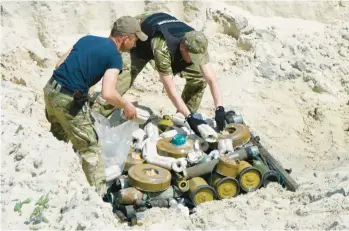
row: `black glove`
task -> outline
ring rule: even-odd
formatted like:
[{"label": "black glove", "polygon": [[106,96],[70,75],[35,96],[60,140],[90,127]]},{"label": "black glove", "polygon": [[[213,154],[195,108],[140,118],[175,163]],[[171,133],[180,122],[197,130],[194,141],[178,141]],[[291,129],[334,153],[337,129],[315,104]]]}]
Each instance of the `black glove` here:
[{"label": "black glove", "polygon": [[217,127],[219,132],[223,130],[225,126],[225,118],[226,118],[225,114],[225,110],[223,106],[220,106],[216,109],[215,114],[215,120],[217,124]]},{"label": "black glove", "polygon": [[205,121],[200,119],[194,118],[192,114],[190,114],[186,119],[191,129],[193,130],[195,134],[201,137],[201,135],[199,131],[198,130],[198,126],[202,124],[208,124]]}]

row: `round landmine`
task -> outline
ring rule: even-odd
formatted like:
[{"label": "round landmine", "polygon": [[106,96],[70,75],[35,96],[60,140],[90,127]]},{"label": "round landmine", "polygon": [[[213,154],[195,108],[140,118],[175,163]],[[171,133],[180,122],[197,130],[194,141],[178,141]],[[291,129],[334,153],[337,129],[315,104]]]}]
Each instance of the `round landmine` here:
[{"label": "round landmine", "polygon": [[128,171],[129,183],[134,187],[142,191],[151,192],[157,192],[166,190],[169,187],[171,179],[171,174],[168,170],[161,167],[150,164],[139,164],[137,165],[133,165]]},{"label": "round landmine", "polygon": [[175,158],[186,158],[189,152],[193,150],[194,141],[190,139],[186,139],[186,137],[177,134],[177,135],[172,138],[163,138],[158,141],[156,147],[157,145],[157,150],[159,155],[163,156],[167,156]]},{"label": "round landmine", "polygon": [[248,127],[242,124],[232,123],[226,126],[222,133],[219,137],[219,139],[223,139],[227,138],[231,139],[233,143],[233,147],[237,147],[246,144],[251,138],[251,136]]}]

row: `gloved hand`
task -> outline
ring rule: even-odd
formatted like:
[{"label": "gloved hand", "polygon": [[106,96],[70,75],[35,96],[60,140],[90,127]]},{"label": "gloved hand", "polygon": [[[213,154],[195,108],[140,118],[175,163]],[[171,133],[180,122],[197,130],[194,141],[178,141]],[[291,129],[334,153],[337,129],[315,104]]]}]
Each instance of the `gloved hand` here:
[{"label": "gloved hand", "polygon": [[198,130],[198,126],[202,124],[208,124],[205,121],[200,119],[194,118],[192,114],[190,114],[186,119],[191,129],[193,130],[195,134],[201,137],[201,135],[199,131]]},{"label": "gloved hand", "polygon": [[217,129],[218,127],[219,132],[223,130],[225,126],[225,110],[223,106],[219,106],[219,108],[218,106],[215,112],[215,120],[217,124]]}]

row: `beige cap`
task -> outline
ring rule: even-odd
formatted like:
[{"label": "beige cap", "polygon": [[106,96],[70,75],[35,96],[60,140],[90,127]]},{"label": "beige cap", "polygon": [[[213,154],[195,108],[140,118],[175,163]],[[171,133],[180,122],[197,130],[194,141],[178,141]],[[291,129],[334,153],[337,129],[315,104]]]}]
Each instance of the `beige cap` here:
[{"label": "beige cap", "polygon": [[139,22],[134,18],[130,16],[122,16],[116,20],[113,26],[113,31],[115,31],[123,33],[136,34],[136,35],[141,41],[145,41],[149,38],[148,37],[145,33],[142,32]]},{"label": "beige cap", "polygon": [[203,32],[195,31],[191,31],[186,33],[182,39],[182,43],[188,52],[190,57],[192,61],[195,65],[203,65],[209,62],[209,55],[207,51],[208,43],[208,41],[206,37]]}]

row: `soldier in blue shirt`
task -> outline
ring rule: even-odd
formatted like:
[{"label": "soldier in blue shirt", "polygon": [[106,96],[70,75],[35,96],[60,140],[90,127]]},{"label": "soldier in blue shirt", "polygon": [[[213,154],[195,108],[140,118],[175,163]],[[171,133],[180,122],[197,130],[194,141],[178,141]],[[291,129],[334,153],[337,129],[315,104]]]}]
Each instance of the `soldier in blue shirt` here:
[{"label": "soldier in blue shirt", "polygon": [[106,186],[104,165],[101,150],[91,117],[87,109],[87,97],[89,88],[98,83],[102,78],[102,97],[110,104],[116,107],[124,109],[126,118],[131,119],[135,118],[136,114],[136,109],[134,105],[123,98],[115,88],[118,76],[123,70],[123,62],[120,52],[126,52],[135,46],[137,39],[144,41],[147,40],[147,36],[141,30],[139,23],[135,18],[128,16],[123,16],[115,22],[108,38],[89,35],[81,38],[74,45],[61,59],[57,64],[52,76],[49,80],[44,88],[44,96],[47,120],[51,123],[50,131],[59,140],[66,142],[71,141],[74,147],[82,157],[82,167],[88,181],[91,186],[95,186],[102,196],[105,192]]}]

